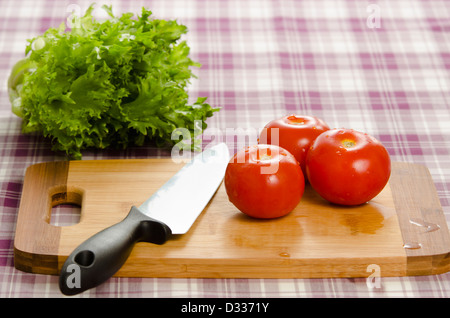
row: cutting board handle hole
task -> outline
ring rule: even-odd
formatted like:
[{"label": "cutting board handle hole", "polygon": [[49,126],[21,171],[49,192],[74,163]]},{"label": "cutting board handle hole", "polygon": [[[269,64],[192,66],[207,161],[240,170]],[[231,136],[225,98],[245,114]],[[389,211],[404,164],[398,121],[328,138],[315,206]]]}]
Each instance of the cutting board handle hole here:
[{"label": "cutting board handle hole", "polygon": [[47,222],[51,225],[56,226],[69,226],[74,225],[79,223],[81,218],[81,210],[83,194],[82,190],[76,189],[66,189],[59,187],[55,187],[50,191],[51,205],[51,209],[49,214],[47,218]]}]

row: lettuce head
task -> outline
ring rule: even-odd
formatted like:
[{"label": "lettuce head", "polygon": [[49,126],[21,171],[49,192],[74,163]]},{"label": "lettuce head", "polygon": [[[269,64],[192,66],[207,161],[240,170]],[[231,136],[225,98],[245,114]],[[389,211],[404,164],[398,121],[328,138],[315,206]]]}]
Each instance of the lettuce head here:
[{"label": "lettuce head", "polygon": [[131,145],[139,146],[150,140],[159,146],[173,145],[179,142],[171,137],[177,128],[186,128],[192,137],[191,150],[200,149],[199,141],[194,139],[194,135],[206,127],[206,119],[220,109],[209,106],[205,97],[199,97],[195,103],[188,105],[187,85],[194,76],[190,68],[201,66],[189,58],[190,49],[186,42],[179,39],[187,32],[186,26],[170,21],[150,18],[152,12],[142,7],[142,14],[133,19],[133,13],[126,13],[118,17],[114,16],[111,7],[103,6],[110,18],[100,22],[92,16],[92,4],[82,17],[72,17],[70,30],[63,22],[59,28],[50,28],[44,34],[29,40],[25,52],[25,57],[14,66],[8,81],[8,87],[13,113],[22,118],[22,129],[23,133],[38,132],[51,139],[53,150],[66,152],[72,159],[82,159],[82,149],[116,147],[125,148]]}]

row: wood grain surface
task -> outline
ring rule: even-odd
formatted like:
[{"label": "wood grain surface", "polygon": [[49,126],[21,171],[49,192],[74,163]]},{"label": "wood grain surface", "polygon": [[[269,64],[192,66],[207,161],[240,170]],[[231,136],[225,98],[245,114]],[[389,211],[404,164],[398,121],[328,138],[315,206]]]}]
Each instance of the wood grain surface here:
[{"label": "wood grain surface", "polygon": [[[434,185],[427,168],[421,165],[395,162],[389,183],[379,195],[368,203],[357,207],[340,207],[324,201],[308,185],[301,201],[294,211],[282,218],[269,220],[252,219],[238,211],[228,200],[223,183],[187,234],[174,236],[164,245],[137,243],[125,265],[115,275],[125,277],[200,277],[223,278],[313,278],[336,277],[369,277],[374,267],[381,276],[429,275],[450,271],[450,236]],[[183,166],[168,159],[138,159],[134,160],[98,160],[43,163],[29,167],[26,174],[17,224],[14,252],[16,268],[29,272],[48,274],[58,274],[67,256],[85,239],[124,218],[132,205],[140,205]],[[49,225],[51,207],[62,203],[75,203],[81,206],[80,222],[75,225],[60,227]]]}]

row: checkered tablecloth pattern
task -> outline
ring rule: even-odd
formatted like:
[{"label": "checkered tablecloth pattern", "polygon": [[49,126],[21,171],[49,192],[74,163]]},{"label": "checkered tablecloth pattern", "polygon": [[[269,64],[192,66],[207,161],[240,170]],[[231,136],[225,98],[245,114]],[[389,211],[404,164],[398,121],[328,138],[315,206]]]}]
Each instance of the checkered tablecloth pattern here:
[{"label": "checkered tablecloth pattern", "polygon": [[[346,127],[364,131],[380,139],[388,149],[393,161],[406,161],[426,165],[431,172],[448,224],[450,216],[450,3],[443,0],[374,1],[327,1],[261,0],[247,1],[157,0],[151,1],[96,1],[98,9],[103,4],[112,4],[115,13],[128,12],[140,13],[142,6],[150,8],[156,18],[175,19],[188,26],[187,40],[191,48],[191,57],[203,65],[195,72],[198,77],[189,88],[190,98],[207,95],[209,103],[223,109],[208,120],[207,138],[220,138],[227,142],[233,151],[240,147],[233,135],[239,130],[251,140],[268,121],[288,113],[317,115],[334,127]],[[0,155],[0,297],[63,297],[58,290],[57,277],[25,273],[15,269],[13,262],[13,241],[25,170],[30,164],[65,159],[63,154],[52,152],[48,141],[37,135],[21,134],[21,120],[12,114],[6,84],[10,70],[16,61],[23,57],[27,39],[34,37],[66,20],[72,10],[86,10],[90,1],[2,0],[0,4]],[[365,278],[351,279],[174,279],[114,278],[100,286],[77,297],[426,297],[450,297],[450,273],[432,276],[382,278],[380,286],[371,289]],[[163,157],[171,152],[144,146],[123,151],[85,151],[83,159]],[[60,213],[59,225],[71,221],[71,214]]]}]

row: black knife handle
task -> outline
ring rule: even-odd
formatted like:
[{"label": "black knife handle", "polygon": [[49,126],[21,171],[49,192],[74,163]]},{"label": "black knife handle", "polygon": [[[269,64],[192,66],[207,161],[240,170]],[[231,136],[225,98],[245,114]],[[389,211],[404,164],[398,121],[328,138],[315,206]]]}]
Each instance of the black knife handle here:
[{"label": "black knife handle", "polygon": [[129,256],[135,243],[143,241],[158,244],[162,244],[166,242],[172,234],[170,228],[162,222],[153,219],[141,213],[137,207],[133,206],[125,219],[118,223],[99,232],[85,241],[74,250],[69,256],[65,262],[61,270],[59,280],[59,286],[62,293],[66,295],[75,295],[97,286],[103,283],[116,273],[122,266]]}]

